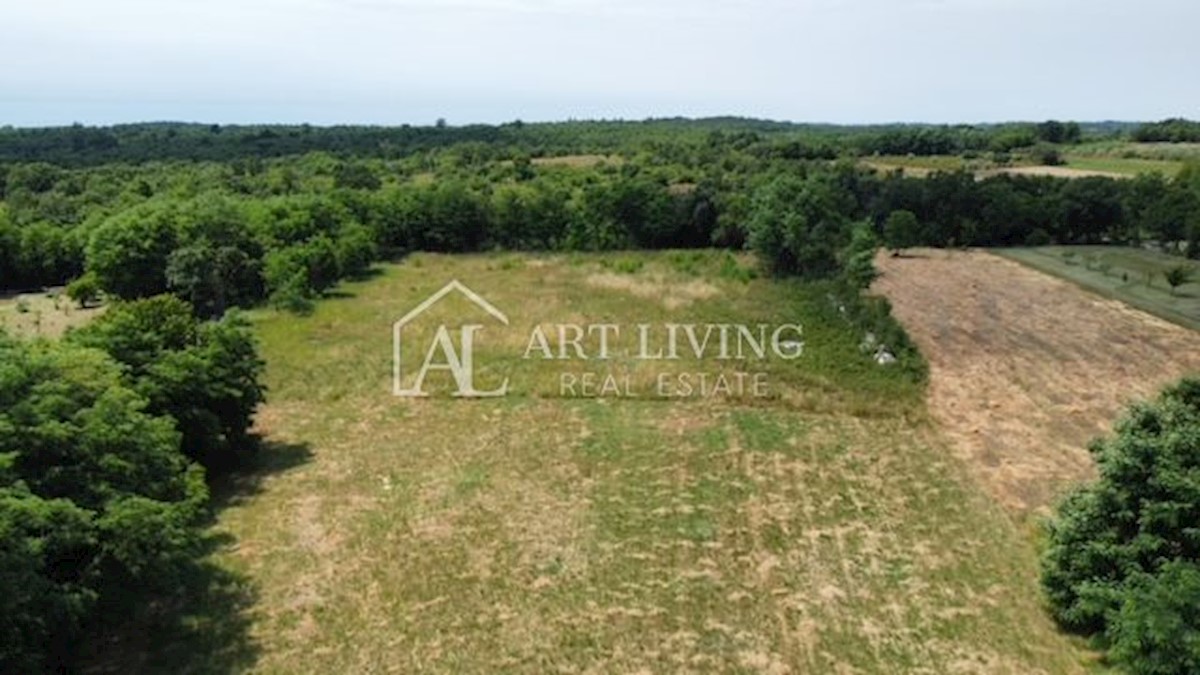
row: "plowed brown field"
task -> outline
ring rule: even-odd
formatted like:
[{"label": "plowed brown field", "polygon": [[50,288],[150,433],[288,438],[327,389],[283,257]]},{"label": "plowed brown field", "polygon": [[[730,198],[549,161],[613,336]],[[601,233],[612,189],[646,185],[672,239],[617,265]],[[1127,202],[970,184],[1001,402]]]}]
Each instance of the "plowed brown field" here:
[{"label": "plowed brown field", "polygon": [[1200,372],[1200,334],[1087,292],[1071,284],[982,252],[919,251],[899,258],[881,256],[878,263],[883,274],[873,289],[889,298],[897,315],[930,363],[929,407],[933,416],[988,493],[1019,517],[1047,510],[1066,487],[1095,474],[1086,446],[1092,438],[1109,431],[1124,404],[1149,395],[1183,374]]}]

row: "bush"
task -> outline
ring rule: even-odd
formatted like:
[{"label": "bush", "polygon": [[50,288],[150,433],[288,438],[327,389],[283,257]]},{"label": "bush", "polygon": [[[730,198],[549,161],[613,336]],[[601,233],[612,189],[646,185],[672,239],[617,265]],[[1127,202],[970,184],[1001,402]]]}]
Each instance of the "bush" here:
[{"label": "bush", "polygon": [[170,295],[116,305],[93,323],[70,334],[69,341],[101,349],[126,366],[128,384],[147,399],[151,413],[169,415],[182,436],[179,444],[184,454],[209,469],[224,471],[236,466],[257,446],[249,431],[255,409],[264,399],[265,391],[259,382],[263,368],[248,322],[237,312],[229,312],[219,322],[199,322],[188,304]]},{"label": "bush", "polygon": [[336,283],[340,275],[338,252],[333,241],[325,235],[319,235],[309,241],[270,252],[265,258],[264,275],[272,304],[286,308],[292,298],[308,302]]},{"label": "bush", "polygon": [[[1111,633],[1120,647],[1114,654],[1139,672],[1196,672],[1180,661],[1169,667],[1141,662],[1147,648],[1164,658],[1163,653],[1180,654],[1196,647],[1174,642],[1166,653],[1148,646],[1165,635],[1183,635],[1185,626],[1195,626],[1195,616],[1187,613],[1174,618],[1158,584],[1176,580],[1184,591],[1195,581],[1193,573],[1174,568],[1173,563],[1192,565],[1200,559],[1200,540],[1194,525],[1200,521],[1200,379],[1187,379],[1163,392],[1155,401],[1134,405],[1118,424],[1114,435],[1094,442],[1090,448],[1099,468],[1099,479],[1068,496],[1049,525],[1049,545],[1044,555],[1042,581],[1056,619],[1065,627],[1087,634]],[[1154,581],[1161,574],[1168,581]]]},{"label": "bush", "polygon": [[67,296],[78,304],[81,309],[86,308],[98,301],[100,296],[100,285],[95,273],[88,272],[73,281],[67,286],[65,291]]},{"label": "bush", "polygon": [[905,249],[919,245],[921,241],[920,223],[914,213],[907,210],[897,210],[890,213],[884,224],[883,233],[884,240],[894,255],[898,255]]},{"label": "bush", "polygon": [[347,224],[339,231],[335,244],[335,255],[338,270],[342,276],[353,277],[361,275],[367,271],[378,256],[378,250],[373,233],[369,228],[358,224]]},{"label": "bush", "polygon": [[5,591],[0,606],[0,672],[43,672],[69,670],[75,639],[99,606],[114,614],[126,611],[149,589],[169,588],[183,578],[196,554],[202,508],[207,498],[202,469],[190,464],[179,451],[180,436],[172,418],[151,413],[148,401],[129,386],[119,365],[103,352],[67,342],[19,343],[0,337],[0,361],[5,367],[0,383],[0,498],[0,575]]},{"label": "bush", "polygon": [[781,175],[756,192],[752,203],[749,227],[750,245],[773,274],[785,276],[793,275],[808,279],[833,278],[840,270],[838,253],[849,240],[845,214],[851,210],[845,195],[819,178],[801,178],[790,175]]},{"label": "bush", "polygon": [[1111,647],[1110,656],[1112,660],[1125,666],[1131,673],[1149,675],[1190,675],[1200,672],[1200,569],[1195,564],[1174,562],[1163,566],[1158,575],[1144,575],[1131,582],[1120,609],[1108,632]]},{"label": "bush", "polygon": [[87,249],[87,269],[95,274],[100,286],[106,291],[120,298],[133,299],[159,294],[167,290],[166,272],[168,259],[177,244],[176,212],[171,208],[156,206],[155,208],[133,209],[107,219],[93,231]]},{"label": "bush", "polygon": [[1031,153],[1032,159],[1040,165],[1047,166],[1059,166],[1064,163],[1059,150],[1055,145],[1041,143],[1034,147]]}]

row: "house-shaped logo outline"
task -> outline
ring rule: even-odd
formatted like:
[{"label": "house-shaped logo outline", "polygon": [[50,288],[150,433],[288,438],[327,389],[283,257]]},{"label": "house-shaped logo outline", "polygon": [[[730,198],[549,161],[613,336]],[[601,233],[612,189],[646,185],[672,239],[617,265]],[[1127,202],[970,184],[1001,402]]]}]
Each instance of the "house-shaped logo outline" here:
[{"label": "house-shaped logo outline", "polygon": [[398,396],[407,396],[418,395],[403,388],[402,357],[402,334],[403,328],[451,293],[457,291],[478,307],[505,326],[509,326],[509,320],[506,315],[476,292],[456,279],[448,283],[398,320],[393,323],[393,395]]}]

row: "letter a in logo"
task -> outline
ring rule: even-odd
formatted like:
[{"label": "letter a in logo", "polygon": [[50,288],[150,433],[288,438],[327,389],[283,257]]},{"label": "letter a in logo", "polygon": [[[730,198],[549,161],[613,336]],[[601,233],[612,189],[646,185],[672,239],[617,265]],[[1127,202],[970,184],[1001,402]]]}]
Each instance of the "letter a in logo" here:
[{"label": "letter a in logo", "polygon": [[426,352],[425,357],[412,386],[408,388],[403,387],[402,356],[402,336],[404,327],[451,292],[459,292],[503,325],[508,326],[508,318],[484,299],[459,282],[452,281],[408,314],[393,325],[394,370],[393,395],[404,397],[424,397],[429,395],[423,389],[426,377],[430,371],[447,371],[454,380],[456,387],[455,397],[498,397],[506,395],[508,387],[507,379],[497,388],[485,391],[476,388],[474,380],[474,357],[473,352],[476,334],[485,327],[480,324],[466,324],[459,328],[459,349],[455,348],[451,330],[444,325],[440,325]]}]

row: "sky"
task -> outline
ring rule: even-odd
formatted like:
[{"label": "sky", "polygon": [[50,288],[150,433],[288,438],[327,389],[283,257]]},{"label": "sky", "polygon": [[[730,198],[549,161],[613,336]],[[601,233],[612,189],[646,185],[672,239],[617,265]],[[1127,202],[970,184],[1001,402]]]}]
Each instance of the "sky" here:
[{"label": "sky", "polygon": [[561,120],[733,115],[804,122],[991,122],[1015,120],[1146,120],[1177,116],[1200,118],[1200,2],[1188,0],[457,0],[0,0],[0,125],[31,126],[173,120],[213,123],[415,124]]}]

